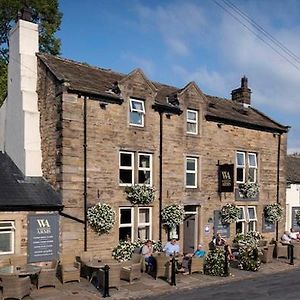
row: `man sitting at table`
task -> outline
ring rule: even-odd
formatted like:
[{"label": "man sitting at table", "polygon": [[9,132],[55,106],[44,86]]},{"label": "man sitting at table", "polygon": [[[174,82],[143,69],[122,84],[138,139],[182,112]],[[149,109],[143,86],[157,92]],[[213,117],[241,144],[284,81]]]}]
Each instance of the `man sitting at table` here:
[{"label": "man sitting at table", "polygon": [[165,246],[163,248],[163,252],[165,252],[166,256],[173,256],[173,255],[177,256],[179,254],[180,250],[180,248],[178,244],[177,245],[177,240],[174,238],[173,238],[168,242],[167,242]]}]

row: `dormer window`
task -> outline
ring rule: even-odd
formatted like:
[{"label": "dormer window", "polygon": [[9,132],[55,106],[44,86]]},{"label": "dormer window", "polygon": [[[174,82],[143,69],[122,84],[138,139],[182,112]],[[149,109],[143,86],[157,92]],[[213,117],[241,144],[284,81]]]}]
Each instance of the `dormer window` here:
[{"label": "dormer window", "polygon": [[187,133],[190,134],[194,134],[194,135],[198,134],[198,112],[196,110],[192,110],[188,109],[187,112]]},{"label": "dormer window", "polygon": [[144,101],[135,99],[130,99],[130,125],[135,126],[144,127],[144,120],[145,110]]}]

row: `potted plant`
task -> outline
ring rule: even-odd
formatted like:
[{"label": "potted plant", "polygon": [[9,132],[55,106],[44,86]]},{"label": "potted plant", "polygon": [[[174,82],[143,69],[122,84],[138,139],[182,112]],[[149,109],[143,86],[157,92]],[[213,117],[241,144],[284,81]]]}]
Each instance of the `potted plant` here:
[{"label": "potted plant", "polygon": [[283,209],[280,204],[276,203],[275,203],[267,205],[264,209],[264,214],[266,222],[271,223],[273,223],[272,224],[281,220],[283,216]]},{"label": "potted plant", "polygon": [[134,205],[148,205],[154,201],[155,197],[155,190],[153,187],[145,185],[134,185],[129,187],[128,187],[124,190],[126,191],[128,200]]},{"label": "potted plant", "polygon": [[240,210],[236,205],[227,203],[227,204],[222,207],[220,212],[221,216],[221,220],[222,224],[228,224],[236,222],[238,220],[240,212]]}]

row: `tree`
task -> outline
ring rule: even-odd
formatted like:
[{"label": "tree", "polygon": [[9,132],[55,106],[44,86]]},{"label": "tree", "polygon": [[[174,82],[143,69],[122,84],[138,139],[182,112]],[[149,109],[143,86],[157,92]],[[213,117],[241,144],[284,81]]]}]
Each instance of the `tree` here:
[{"label": "tree", "polygon": [[8,37],[10,31],[14,25],[18,13],[22,7],[27,6],[31,8],[33,13],[32,21],[39,24],[39,30],[40,52],[49,53],[55,55],[59,54],[60,48],[60,40],[54,36],[56,31],[60,29],[62,14],[59,10],[58,4],[58,0],[0,0],[0,107],[7,91],[7,86],[6,82],[7,78],[8,48]]}]

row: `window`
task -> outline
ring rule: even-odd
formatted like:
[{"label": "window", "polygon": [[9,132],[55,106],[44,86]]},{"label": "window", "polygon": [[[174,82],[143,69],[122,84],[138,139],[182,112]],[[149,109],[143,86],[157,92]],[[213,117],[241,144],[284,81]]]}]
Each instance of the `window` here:
[{"label": "window", "polygon": [[138,184],[141,184],[152,185],[152,155],[150,154],[139,153],[138,156]]},{"label": "window", "polygon": [[132,99],[130,99],[130,125],[144,127],[144,118],[145,112],[144,101],[140,100]]},{"label": "window", "polygon": [[134,237],[133,232],[133,217],[134,219],[133,212],[133,208],[120,208],[119,211],[119,240],[129,241],[133,241]]},{"label": "window", "polygon": [[119,155],[119,184],[122,185],[132,185],[134,182],[134,153],[132,152],[120,152]]},{"label": "window", "polygon": [[14,222],[12,221],[1,221],[0,224],[0,255],[3,254],[10,254],[14,253],[14,247],[15,229]]},{"label": "window", "polygon": [[[244,183],[247,181],[251,183],[256,183],[257,181],[257,155],[256,153],[252,153],[242,152],[238,151],[236,154],[236,169],[237,183]],[[246,158],[247,156],[247,160],[246,162]],[[247,178],[246,176],[247,173]]]},{"label": "window", "polygon": [[245,233],[251,231],[256,231],[257,223],[256,207],[254,206],[241,206],[239,207],[240,211],[240,214],[238,219],[236,222],[236,233]]},{"label": "window", "polygon": [[[137,239],[152,239],[152,207],[120,207],[119,210],[119,240],[131,241],[131,242]],[[135,215],[137,218],[137,223],[135,220]]]},{"label": "window", "polygon": [[187,157],[186,160],[186,187],[189,188],[197,188],[197,164],[198,160],[197,158]]},{"label": "window", "polygon": [[148,240],[146,239],[151,239],[152,234],[151,231],[152,228],[151,223],[152,217],[151,212],[152,214],[151,208],[146,208],[142,207],[144,208],[138,208],[138,238]]},{"label": "window", "polygon": [[187,133],[192,134],[197,134],[198,132],[198,112],[194,110],[187,110]]}]

